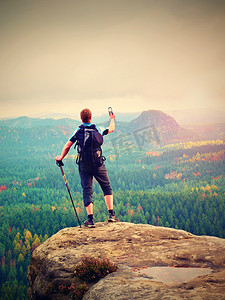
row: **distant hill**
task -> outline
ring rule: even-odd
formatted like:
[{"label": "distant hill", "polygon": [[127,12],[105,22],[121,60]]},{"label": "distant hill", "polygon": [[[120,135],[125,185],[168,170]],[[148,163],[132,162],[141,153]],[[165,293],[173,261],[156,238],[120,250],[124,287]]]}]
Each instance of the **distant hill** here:
[{"label": "distant hill", "polygon": [[157,110],[149,110],[141,113],[141,115],[130,123],[132,130],[136,132],[137,134],[149,130],[152,132],[152,137],[162,145],[179,142],[201,140],[201,136],[188,130],[183,128],[177,123],[175,119],[161,111]]},{"label": "distant hill", "polygon": [[[44,117],[29,117],[25,116],[13,118],[8,118],[0,119],[0,126],[18,127],[25,128],[29,128],[39,126],[55,126],[55,124],[65,125],[66,124],[73,126],[75,122],[75,124],[80,124],[80,120],[78,120],[72,116],[67,116],[63,114],[55,114],[51,113],[53,114],[49,114]],[[122,122],[129,122],[134,119],[138,117],[140,114],[140,112],[137,112],[133,113],[116,113],[116,117],[117,121]],[[104,115],[97,116],[93,116],[93,122],[98,123],[108,122],[109,120],[109,115],[107,114],[102,114]]]},{"label": "distant hill", "polygon": [[21,128],[26,128],[43,127],[62,126],[68,126],[73,128],[77,126],[77,125],[81,123],[77,121],[69,118],[57,119],[48,118],[44,119],[38,118],[31,118],[24,116],[12,119],[0,120],[0,126],[16,127]]}]

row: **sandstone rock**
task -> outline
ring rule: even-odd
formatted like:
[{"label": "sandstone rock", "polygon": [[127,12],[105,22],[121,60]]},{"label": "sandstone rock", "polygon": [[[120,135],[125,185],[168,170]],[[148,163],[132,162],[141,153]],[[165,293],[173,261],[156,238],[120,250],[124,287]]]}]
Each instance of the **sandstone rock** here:
[{"label": "sandstone rock", "polygon": [[[80,263],[83,255],[96,258],[107,258],[118,266],[118,271],[110,274],[91,286],[82,299],[120,299],[208,299],[225,299],[225,240],[220,238],[204,236],[196,236],[184,231],[148,225],[135,224],[118,222],[114,224],[102,223],[97,223],[94,229],[76,227],[63,229],[39,246],[33,253],[28,271],[29,289],[29,299],[35,300],[46,299],[72,299],[69,295],[60,294],[58,287],[63,284],[79,283],[78,279],[73,276],[75,266]],[[154,281],[148,276],[142,275],[137,270],[156,266],[203,267],[209,267],[213,272],[182,283],[173,283],[168,284],[158,281]]]}]

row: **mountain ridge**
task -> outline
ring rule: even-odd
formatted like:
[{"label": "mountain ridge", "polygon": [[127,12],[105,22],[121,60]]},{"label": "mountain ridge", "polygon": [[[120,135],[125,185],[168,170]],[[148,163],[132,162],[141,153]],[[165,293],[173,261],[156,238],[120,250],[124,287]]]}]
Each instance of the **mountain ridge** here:
[{"label": "mountain ridge", "polygon": [[[215,109],[205,107],[199,108],[197,107],[193,109],[160,109],[160,110],[173,117],[181,126],[185,127],[193,125],[193,124],[198,125],[205,125],[219,123],[225,123],[225,111],[223,107]],[[59,118],[64,119],[66,118],[78,120],[78,113],[73,113],[65,114],[67,113],[45,112],[37,113],[25,115],[30,118],[37,118],[44,119],[48,118],[59,119]],[[137,111],[135,112],[126,112],[128,113],[120,112],[116,112],[117,120],[122,121],[130,121],[138,117],[141,113],[141,111]],[[104,122],[104,120],[108,119],[108,113],[103,113],[99,115],[97,113],[95,116],[95,122]],[[0,121],[4,120],[15,119],[21,116],[7,116],[9,117],[0,118]]]},{"label": "mountain ridge", "polygon": [[[144,111],[134,119],[128,122],[121,122],[116,119],[116,129],[114,135],[115,139],[123,135],[128,135],[134,139],[137,138],[138,133],[143,134],[144,133],[143,129],[148,130],[149,139],[154,136],[155,140],[160,141],[161,145],[172,143],[186,142],[192,140],[194,141],[201,140],[208,137],[211,139],[223,138],[225,134],[224,127],[225,129],[224,123],[219,126],[212,124],[208,126],[206,131],[197,126],[186,129],[179,125],[177,121],[171,116],[159,110],[148,110]],[[72,133],[81,123],[80,121],[68,118],[59,119],[45,118],[47,119],[33,118],[24,116],[19,118],[4,120],[0,120],[0,127],[19,128],[34,129],[39,127],[48,130],[47,128],[57,128],[65,132],[68,138]],[[107,120],[102,122],[96,122],[94,117],[93,122],[101,126],[107,127],[109,124],[109,117],[107,116]]]}]

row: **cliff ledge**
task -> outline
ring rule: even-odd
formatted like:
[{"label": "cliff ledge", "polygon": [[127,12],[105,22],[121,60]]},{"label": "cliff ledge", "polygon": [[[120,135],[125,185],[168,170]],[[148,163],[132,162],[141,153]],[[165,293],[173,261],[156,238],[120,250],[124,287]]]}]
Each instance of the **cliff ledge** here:
[{"label": "cliff ledge", "polygon": [[[63,293],[57,288],[63,285],[67,286],[75,282],[74,269],[84,255],[95,258],[107,258],[118,266],[118,271],[111,273],[94,284],[90,286],[83,299],[99,299],[103,300],[114,299],[207,299],[225,299],[225,240],[220,238],[205,236],[196,236],[184,231],[169,228],[119,222],[114,224],[102,223],[97,223],[95,228],[91,229],[75,227],[62,229],[38,247],[33,253],[28,271],[29,289],[29,299],[36,300],[46,299],[53,300],[71,299],[71,295]],[[197,267],[202,269],[209,268],[212,272],[183,282],[175,282],[170,271],[186,268],[190,271]],[[172,278],[164,283],[159,273],[158,279],[152,279],[150,267],[161,267],[170,266],[165,274],[165,268],[158,268],[162,274]],[[150,275],[146,272],[150,269]]]}]

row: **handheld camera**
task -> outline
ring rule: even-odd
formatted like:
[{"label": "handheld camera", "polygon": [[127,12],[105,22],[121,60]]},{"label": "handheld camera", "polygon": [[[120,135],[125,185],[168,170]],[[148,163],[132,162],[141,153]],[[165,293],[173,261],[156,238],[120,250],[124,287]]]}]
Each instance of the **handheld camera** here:
[{"label": "handheld camera", "polygon": [[109,116],[113,115],[113,112],[112,107],[108,107],[108,110]]}]

